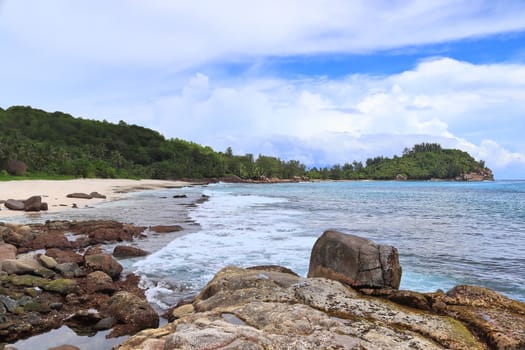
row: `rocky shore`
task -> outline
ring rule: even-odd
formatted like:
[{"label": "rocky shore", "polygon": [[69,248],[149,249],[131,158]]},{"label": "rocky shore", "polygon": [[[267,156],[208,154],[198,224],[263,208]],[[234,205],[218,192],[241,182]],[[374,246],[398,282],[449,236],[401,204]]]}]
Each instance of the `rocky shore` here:
[{"label": "rocky shore", "polygon": [[[525,305],[488,289],[472,286],[457,286],[447,292],[423,293],[398,290],[402,273],[396,247],[376,244],[368,239],[327,230],[317,241],[312,250],[308,276],[302,277],[283,267],[267,266],[244,268],[231,266],[221,269],[190,303],[175,306],[166,315],[170,323],[159,328],[159,316],[146,301],[143,291],[138,288],[139,278],[133,274],[123,275],[121,266],[116,257],[140,256],[149,253],[129,244],[149,232],[169,232],[181,229],[178,225],[142,227],[111,221],[49,221],[43,224],[20,225],[0,223],[0,343],[9,343],[65,325],[82,334],[93,334],[101,330],[111,330],[109,336],[133,335],[116,349],[408,349],[525,349]],[[107,242],[119,242],[111,254],[102,248]],[[63,348],[78,349],[75,345]]]},{"label": "rocky shore", "polygon": [[[138,287],[139,277],[132,274],[122,275],[122,266],[114,257],[124,258],[144,255],[148,253],[128,243],[144,237],[146,231],[156,232],[157,228],[140,227],[112,221],[87,221],[81,222],[49,221],[44,224],[19,225],[6,223],[0,224],[0,343],[10,343],[66,325],[82,334],[88,334],[111,328],[110,337],[133,334],[142,329],[159,326],[159,317],[146,300],[143,290]],[[112,254],[102,249],[103,244],[117,242]],[[160,232],[180,231],[180,226],[164,226]]]},{"label": "rocky shore", "polygon": [[276,266],[265,266],[250,268],[228,267],[221,269],[190,304],[179,305],[170,312],[170,323],[160,328],[143,330],[125,341],[118,349],[122,350],[141,349],[390,349],[525,349],[525,305],[488,289],[472,286],[458,286],[447,292],[423,293],[397,290],[401,271],[395,248],[376,244],[368,240],[328,230],[317,242],[313,249],[308,277],[303,278],[284,268]]}]

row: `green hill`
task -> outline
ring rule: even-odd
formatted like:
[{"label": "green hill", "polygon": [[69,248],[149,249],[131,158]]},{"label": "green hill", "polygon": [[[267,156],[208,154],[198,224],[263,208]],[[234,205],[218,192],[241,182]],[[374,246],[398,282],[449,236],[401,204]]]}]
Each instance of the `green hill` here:
[{"label": "green hill", "polygon": [[230,148],[224,152],[217,152],[209,147],[178,139],[167,139],[158,132],[136,125],[130,125],[122,121],[117,124],[101,121],[82,119],[60,112],[51,113],[29,107],[15,106],[4,110],[0,108],[0,177],[7,177],[7,171],[15,174],[17,165],[23,164],[21,171],[34,176],[49,176],[102,177],[179,179],[183,178],[202,179],[219,178],[227,176],[237,176],[243,179],[279,178],[284,179],[303,177],[315,179],[409,179],[454,178],[470,173],[490,173],[482,161],[478,162],[467,153],[457,150],[442,149],[438,144],[422,144],[406,150],[401,157],[388,158],[378,157],[367,160],[365,164],[356,161],[342,165],[334,165],[330,167],[308,169],[296,160],[284,161],[275,157],[260,155],[256,158],[251,154],[235,155]]}]

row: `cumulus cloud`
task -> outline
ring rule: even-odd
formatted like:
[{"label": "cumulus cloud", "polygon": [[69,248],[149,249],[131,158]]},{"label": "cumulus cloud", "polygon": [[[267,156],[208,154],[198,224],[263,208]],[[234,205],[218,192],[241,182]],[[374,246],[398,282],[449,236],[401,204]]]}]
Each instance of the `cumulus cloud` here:
[{"label": "cumulus cloud", "polygon": [[503,146],[509,137],[508,125],[521,125],[521,119],[525,112],[525,66],[509,64],[475,65],[447,58],[438,58],[422,62],[411,70],[388,76],[353,75],[337,80],[323,78],[303,80],[266,79],[260,78],[249,80],[215,80],[200,73],[189,79],[179,94],[160,98],[154,102],[159,129],[170,135],[194,140],[222,150],[231,145],[239,153],[261,153],[278,155],[286,159],[299,159],[309,164],[330,164],[363,159],[381,154],[388,156],[401,153],[404,148],[420,142],[440,142],[443,146],[463,149],[500,171],[525,164],[525,144],[517,138],[512,141],[516,151],[509,151]]}]

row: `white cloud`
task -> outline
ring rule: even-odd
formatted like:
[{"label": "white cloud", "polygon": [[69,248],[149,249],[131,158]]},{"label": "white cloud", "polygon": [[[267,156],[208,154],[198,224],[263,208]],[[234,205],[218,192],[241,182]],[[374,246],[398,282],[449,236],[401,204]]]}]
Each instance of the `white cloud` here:
[{"label": "white cloud", "polygon": [[[280,79],[215,80],[200,73],[189,79],[178,95],[161,98],[153,102],[159,129],[171,136],[181,137],[210,145],[221,151],[230,145],[238,152],[274,154],[286,158],[297,158],[311,163],[330,163],[361,160],[381,154],[391,156],[418,142],[439,142],[448,147],[455,147],[468,151],[505,176],[512,168],[525,166],[525,145],[520,128],[525,110],[525,66],[500,64],[478,66],[446,58],[422,62],[412,70],[389,76],[379,77],[356,75],[337,80],[323,78],[293,81]],[[513,125],[515,138],[509,143],[509,125]],[[502,145],[512,144],[513,152]]]},{"label": "white cloud", "polygon": [[338,53],[356,53],[442,42],[521,30],[525,29],[525,4],[518,0],[500,2],[486,1],[461,1],[451,0],[435,2],[414,0],[401,2],[381,1],[347,1],[343,0],[307,1],[300,0],[251,2],[238,0],[182,2],[161,0],[139,1],[107,1],[29,0],[23,1],[7,0],[0,13],[0,30],[17,43],[17,47],[42,57],[81,62],[127,65],[162,64],[175,71],[220,59],[226,60],[245,59],[263,56],[278,56],[295,54]]},{"label": "white cloud", "polygon": [[[334,80],[320,77],[289,80],[259,70],[258,62],[266,58],[305,55],[375,52],[525,30],[525,3],[519,0],[495,1],[387,1],[305,0],[249,2],[239,0],[207,1],[130,0],[126,1],[4,0],[0,9],[0,44],[5,54],[0,56],[0,105],[28,104],[49,110],[61,110],[75,115],[117,121],[121,119],[153,128],[171,137],[179,137],[209,145],[221,151],[232,145],[237,152],[264,153],[299,159],[307,163],[331,163],[362,159],[380,154],[390,156],[415,143],[437,141],[448,147],[460,147],[485,160],[504,175],[525,177],[522,117],[525,113],[525,66],[521,64],[498,64],[478,65],[447,58],[429,58],[403,73],[381,76],[357,74]],[[204,65],[214,66],[240,62],[245,64],[253,62],[254,70],[237,77],[199,73]]]}]

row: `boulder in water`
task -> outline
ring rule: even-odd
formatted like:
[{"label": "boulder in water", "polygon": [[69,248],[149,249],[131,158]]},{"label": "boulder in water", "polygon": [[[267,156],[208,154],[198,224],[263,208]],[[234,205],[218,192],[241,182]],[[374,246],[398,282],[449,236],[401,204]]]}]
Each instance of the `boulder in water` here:
[{"label": "boulder in water", "polygon": [[340,281],[356,288],[388,288],[399,289],[401,277],[401,267],[399,263],[398,253],[396,247],[385,245],[379,245],[368,239],[335,231],[329,230],[324,232],[314,245],[311,255],[308,277],[323,277]]}]

